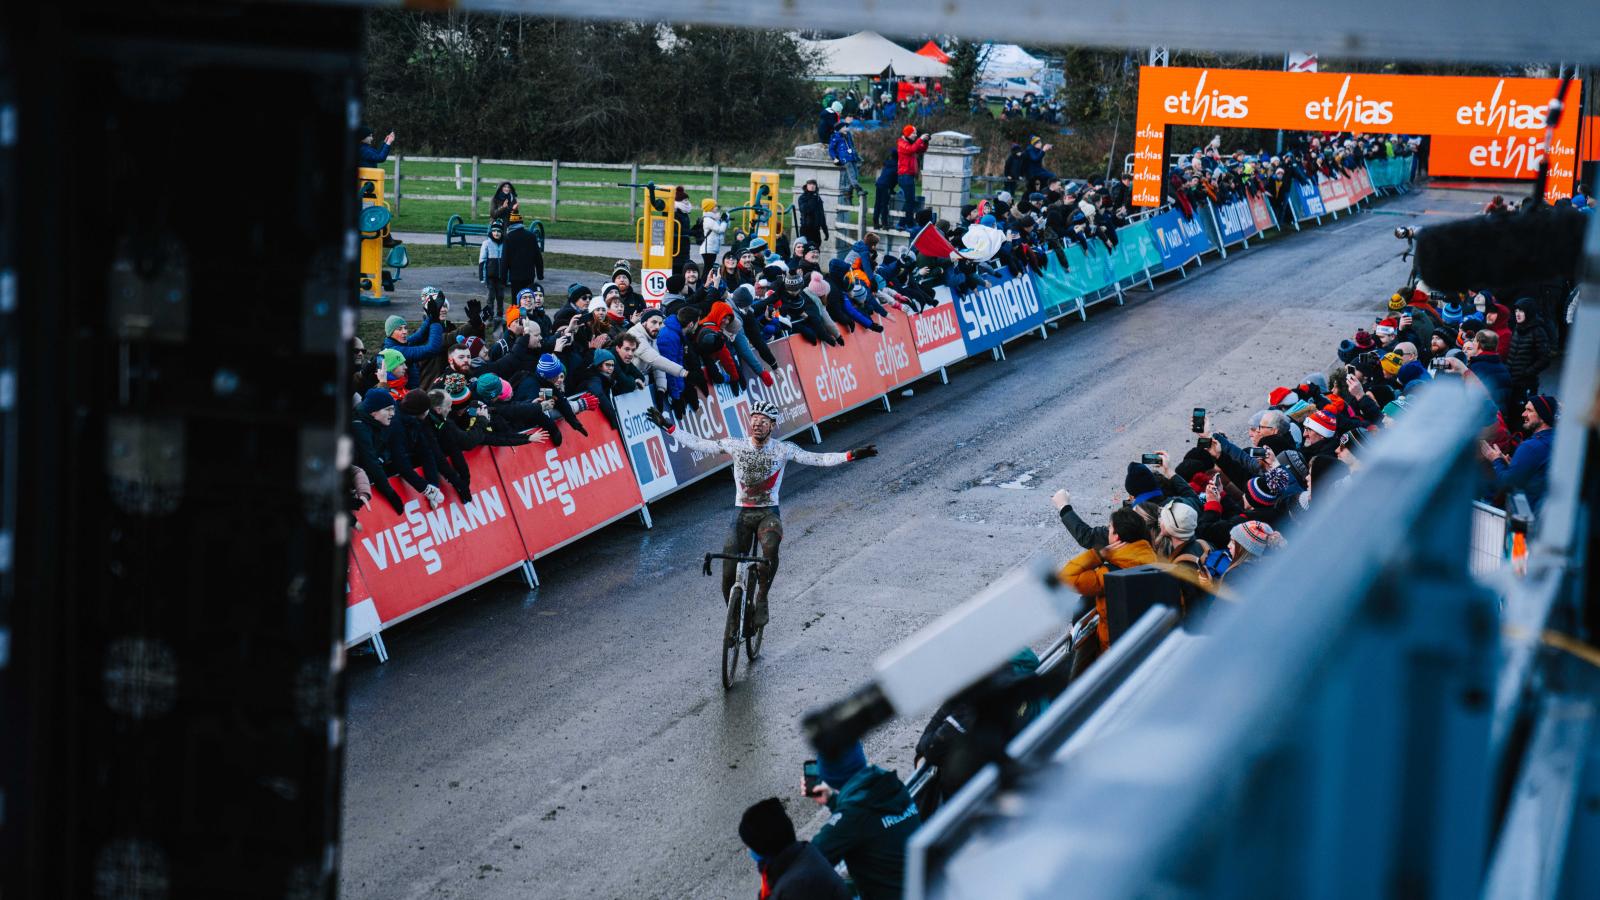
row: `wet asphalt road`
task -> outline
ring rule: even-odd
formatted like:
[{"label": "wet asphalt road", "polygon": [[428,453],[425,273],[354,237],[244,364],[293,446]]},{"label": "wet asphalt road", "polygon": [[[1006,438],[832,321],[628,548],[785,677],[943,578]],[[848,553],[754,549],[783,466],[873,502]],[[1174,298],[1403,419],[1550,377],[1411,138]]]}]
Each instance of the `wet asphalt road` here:
[{"label": "wet asphalt road", "polygon": [[[1179,457],[1190,444],[1189,410],[1207,406],[1216,427],[1237,435],[1271,388],[1329,366],[1336,343],[1370,321],[1408,272],[1392,228],[1474,211],[1489,197],[1485,190],[1431,190],[1382,202],[1373,211],[1253,246],[1220,266],[1209,262],[1185,281],[1092,308],[1089,319],[1009,346],[1007,361],[963,364],[946,386],[925,378],[888,413],[873,407],[824,426],[824,450],[877,442],[881,457],[831,470],[791,466],[785,485],[783,558],[762,656],[726,694],[717,679],[722,609],[715,580],[700,576],[699,555],[721,545],[731,514],[731,477],[723,472],[654,505],[655,530],[625,520],[539,563],[542,587],[530,593],[511,577],[386,631],[390,662],[357,657],[351,664],[342,882],[346,897],[749,897],[757,880],[735,830],[742,809],[765,796],[782,796],[804,838],[823,822],[815,805],[797,796],[801,760],[813,755],[799,737],[798,716],[864,682],[877,655],[1035,552],[1062,561],[1075,550],[1047,501],[1062,486],[1087,518],[1099,521],[1112,509],[1128,461],[1159,448]],[[920,719],[883,727],[866,742],[871,760],[908,776]]]}]

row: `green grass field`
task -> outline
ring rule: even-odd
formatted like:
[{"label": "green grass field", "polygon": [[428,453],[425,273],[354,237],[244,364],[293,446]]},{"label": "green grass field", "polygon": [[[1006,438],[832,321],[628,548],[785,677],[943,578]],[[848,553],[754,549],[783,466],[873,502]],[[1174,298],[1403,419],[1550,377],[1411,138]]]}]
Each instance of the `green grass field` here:
[{"label": "green grass field", "polygon": [[[429,199],[433,197],[466,197],[470,195],[471,164],[461,163],[460,189],[455,183],[456,163],[405,162],[401,165],[402,192],[392,230],[442,233],[450,216],[457,213],[470,222],[487,223],[490,198],[501,181],[510,180],[516,188],[524,218],[543,221],[548,237],[582,239],[633,240],[635,228],[628,208],[630,189],[616,185],[630,180],[629,169],[599,169],[560,165],[557,214],[551,215],[550,186],[531,182],[550,181],[550,165],[480,165],[478,215],[469,215],[472,206],[467,199]],[[710,193],[711,172],[673,172],[640,166],[638,179],[664,185],[685,184],[695,205]],[[720,179],[719,201],[724,208],[742,205],[749,197],[749,175],[727,171]],[[792,172],[780,168],[782,193],[787,196],[792,187]],[[386,188],[392,196],[395,163],[392,159],[383,166],[390,180]],[[634,191],[641,208],[645,200],[645,189]]]},{"label": "green grass field", "polygon": [[[479,251],[478,243],[483,238],[475,238],[467,247],[455,246],[408,244],[407,249],[411,268],[458,266],[476,269]],[[545,266],[550,269],[569,269],[594,272],[609,272],[615,259],[556,253],[545,253]]]}]

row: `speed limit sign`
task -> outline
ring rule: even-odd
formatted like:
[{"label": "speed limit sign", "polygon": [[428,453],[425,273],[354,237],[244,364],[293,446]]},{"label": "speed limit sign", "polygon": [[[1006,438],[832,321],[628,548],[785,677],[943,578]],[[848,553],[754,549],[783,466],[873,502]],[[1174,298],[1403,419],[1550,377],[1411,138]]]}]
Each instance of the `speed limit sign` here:
[{"label": "speed limit sign", "polygon": [[646,302],[653,306],[660,306],[667,292],[667,283],[670,273],[670,269],[644,269],[643,274],[643,295]]}]

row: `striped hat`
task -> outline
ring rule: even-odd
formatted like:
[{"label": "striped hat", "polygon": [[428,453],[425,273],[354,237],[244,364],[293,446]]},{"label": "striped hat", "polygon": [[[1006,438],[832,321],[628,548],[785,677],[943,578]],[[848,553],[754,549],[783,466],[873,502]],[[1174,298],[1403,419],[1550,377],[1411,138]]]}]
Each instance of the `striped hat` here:
[{"label": "striped hat", "polygon": [[540,358],[536,367],[536,372],[542,379],[553,380],[564,373],[564,367],[557,357],[549,353],[544,353]]},{"label": "striped hat", "polygon": [[1271,526],[1259,521],[1250,520],[1236,525],[1229,533],[1230,538],[1243,549],[1254,556],[1262,556],[1282,542],[1282,538]]},{"label": "striped hat", "polygon": [[1337,429],[1337,422],[1335,418],[1323,410],[1318,410],[1310,415],[1304,420],[1303,425],[1306,429],[1313,431],[1324,438],[1331,438],[1335,436]]}]

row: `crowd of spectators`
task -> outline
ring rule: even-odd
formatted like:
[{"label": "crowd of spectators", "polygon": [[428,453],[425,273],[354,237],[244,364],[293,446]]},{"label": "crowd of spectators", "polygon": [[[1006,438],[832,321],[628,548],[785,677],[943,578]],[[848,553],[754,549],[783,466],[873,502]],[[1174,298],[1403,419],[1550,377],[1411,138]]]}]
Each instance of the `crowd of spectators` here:
[{"label": "crowd of spectators", "polygon": [[1280,222],[1290,222],[1289,195],[1295,183],[1314,185],[1317,173],[1329,177],[1357,169],[1364,160],[1416,156],[1421,140],[1397,135],[1286,133],[1283,151],[1275,153],[1236,150],[1229,154],[1222,154],[1220,134],[1204,147],[1195,147],[1175,160],[1166,173],[1169,196],[1185,216],[1192,216],[1196,206],[1206,200],[1221,203],[1245,196],[1264,195],[1272,204]]}]

